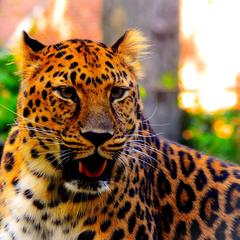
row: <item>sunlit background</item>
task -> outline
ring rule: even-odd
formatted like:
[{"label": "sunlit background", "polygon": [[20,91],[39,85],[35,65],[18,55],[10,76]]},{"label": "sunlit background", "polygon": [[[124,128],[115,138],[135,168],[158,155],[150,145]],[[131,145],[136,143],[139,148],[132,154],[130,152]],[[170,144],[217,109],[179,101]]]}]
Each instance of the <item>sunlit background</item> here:
[{"label": "sunlit background", "polygon": [[180,7],[180,42],[181,46],[180,67],[179,75],[180,79],[179,84],[181,92],[179,96],[180,106],[185,109],[192,111],[203,111],[211,113],[236,107],[239,103],[240,92],[239,88],[240,66],[240,30],[238,30],[238,25],[240,21],[240,13],[239,15],[240,3],[238,0],[226,1],[221,0],[211,1],[198,1],[182,0]]},{"label": "sunlit background", "polygon": [[10,126],[15,119],[15,115],[9,111],[15,111],[17,93],[20,80],[16,74],[17,70],[8,48],[17,45],[23,29],[27,31],[34,37],[47,44],[70,38],[89,38],[109,44],[114,42],[127,28],[134,27],[142,30],[150,40],[152,47],[152,53],[144,61],[145,77],[140,81],[141,87],[141,94],[145,104],[146,117],[150,120],[157,133],[166,137],[220,158],[236,162],[240,160],[240,27],[239,0],[203,0],[199,1],[187,0],[154,0],[150,1],[140,0],[70,0],[1,0],[0,6],[0,140],[4,141]]}]

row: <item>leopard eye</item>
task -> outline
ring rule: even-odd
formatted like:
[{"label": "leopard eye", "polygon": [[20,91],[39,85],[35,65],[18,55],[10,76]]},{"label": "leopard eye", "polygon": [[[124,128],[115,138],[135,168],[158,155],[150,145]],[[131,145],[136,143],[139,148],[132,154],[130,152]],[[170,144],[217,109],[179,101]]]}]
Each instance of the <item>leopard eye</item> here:
[{"label": "leopard eye", "polygon": [[74,100],[76,96],[76,94],[75,89],[71,87],[61,86],[59,87],[57,87],[55,91],[63,98],[68,99],[70,99]]},{"label": "leopard eye", "polygon": [[126,93],[127,89],[122,87],[113,87],[111,91],[110,98],[110,99],[113,103],[114,100],[118,100],[124,97],[125,93]]}]

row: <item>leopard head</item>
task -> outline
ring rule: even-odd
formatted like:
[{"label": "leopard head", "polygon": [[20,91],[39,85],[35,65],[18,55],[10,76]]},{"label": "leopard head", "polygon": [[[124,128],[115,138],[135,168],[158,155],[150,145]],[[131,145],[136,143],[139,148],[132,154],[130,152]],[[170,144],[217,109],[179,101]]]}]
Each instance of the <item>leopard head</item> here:
[{"label": "leopard head", "polygon": [[66,188],[71,191],[95,194],[108,190],[112,180],[118,173],[123,161],[127,143],[139,126],[142,109],[137,80],[141,73],[140,57],[146,53],[147,43],[142,33],[136,30],[129,30],[113,45],[109,47],[101,43],[88,40],[73,39],[56,44],[46,46],[38,41],[31,38],[24,31],[21,46],[21,50],[18,56],[22,78],[21,88],[18,100],[18,123],[22,138],[30,157],[24,157],[25,164],[30,170],[43,176],[62,179]]}]

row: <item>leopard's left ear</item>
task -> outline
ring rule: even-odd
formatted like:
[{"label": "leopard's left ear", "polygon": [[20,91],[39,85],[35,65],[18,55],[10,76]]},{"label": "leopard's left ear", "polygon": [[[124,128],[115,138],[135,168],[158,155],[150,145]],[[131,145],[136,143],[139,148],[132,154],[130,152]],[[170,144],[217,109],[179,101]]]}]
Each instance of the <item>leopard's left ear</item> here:
[{"label": "leopard's left ear", "polygon": [[29,70],[29,68],[36,68],[38,65],[38,61],[41,57],[41,50],[47,46],[44,45],[36,40],[31,38],[25,31],[23,31],[22,36],[22,37],[19,44],[18,44],[12,48],[13,54],[14,55],[15,55],[16,62],[21,73],[23,73]]},{"label": "leopard's left ear", "polygon": [[138,30],[134,29],[130,29],[111,47],[114,53],[121,57],[127,65],[131,71],[132,70],[136,75],[140,75],[142,73],[141,69],[140,58],[148,53],[149,44],[146,38],[142,32]]}]

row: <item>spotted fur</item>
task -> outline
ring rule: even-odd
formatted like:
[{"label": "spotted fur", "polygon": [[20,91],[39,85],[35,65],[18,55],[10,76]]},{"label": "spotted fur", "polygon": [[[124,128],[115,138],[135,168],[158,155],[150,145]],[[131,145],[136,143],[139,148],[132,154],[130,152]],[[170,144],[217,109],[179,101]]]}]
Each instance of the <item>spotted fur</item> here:
[{"label": "spotted fur", "polygon": [[25,32],[19,56],[22,80],[17,109],[17,124],[12,128],[5,146],[1,164],[0,187],[0,239],[25,240],[33,239],[38,240],[66,239],[71,240],[118,240],[122,239],[145,240],[176,239],[240,239],[240,167],[223,162],[157,136],[144,116],[138,88],[137,79],[141,71],[139,59],[145,51],[147,46],[145,38],[139,31],[129,30],[111,47],[88,40],[75,39],[48,46],[30,38]]}]

